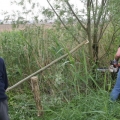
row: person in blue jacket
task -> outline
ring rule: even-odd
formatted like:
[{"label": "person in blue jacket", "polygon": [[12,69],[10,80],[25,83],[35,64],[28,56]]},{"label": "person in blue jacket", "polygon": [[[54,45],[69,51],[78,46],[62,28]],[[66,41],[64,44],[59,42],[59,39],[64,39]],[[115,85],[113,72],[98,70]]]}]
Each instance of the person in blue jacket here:
[{"label": "person in blue jacket", "polygon": [[6,70],[5,64],[3,59],[1,57],[0,59],[0,120],[9,120],[8,111],[7,96],[5,92],[8,87],[8,80]]}]

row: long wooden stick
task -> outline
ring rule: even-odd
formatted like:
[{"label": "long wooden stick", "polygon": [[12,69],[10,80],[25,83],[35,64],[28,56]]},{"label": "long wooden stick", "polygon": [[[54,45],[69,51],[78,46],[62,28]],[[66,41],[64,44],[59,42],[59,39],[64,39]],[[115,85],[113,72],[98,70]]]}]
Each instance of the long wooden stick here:
[{"label": "long wooden stick", "polygon": [[6,91],[8,91],[16,87],[27,80],[39,73],[43,71],[54,64],[60,60],[64,58],[70,54],[76,51],[77,49],[85,44],[89,43],[89,42],[87,39],[85,42],[84,40],[81,44],[77,44],[79,45],[74,48],[68,53],[67,53],[60,57],[56,59],[49,64],[40,69],[27,77],[21,80],[12,86],[7,89]]}]

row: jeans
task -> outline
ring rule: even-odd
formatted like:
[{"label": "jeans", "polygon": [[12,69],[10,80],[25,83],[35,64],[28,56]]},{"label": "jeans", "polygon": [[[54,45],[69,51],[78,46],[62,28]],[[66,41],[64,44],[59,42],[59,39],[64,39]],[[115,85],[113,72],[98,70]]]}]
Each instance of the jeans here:
[{"label": "jeans", "polygon": [[120,92],[120,68],[117,74],[117,77],[116,82],[113,89],[112,90],[111,95],[110,93],[110,97],[112,101],[116,101],[119,96]]},{"label": "jeans", "polygon": [[5,101],[0,101],[0,120],[9,120],[8,111],[8,107],[7,100],[3,100]]}]

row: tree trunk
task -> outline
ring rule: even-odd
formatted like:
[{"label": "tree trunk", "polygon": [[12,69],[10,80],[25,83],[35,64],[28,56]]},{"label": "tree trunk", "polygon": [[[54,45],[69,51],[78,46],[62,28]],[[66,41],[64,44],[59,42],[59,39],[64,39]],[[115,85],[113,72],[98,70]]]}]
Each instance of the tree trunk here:
[{"label": "tree trunk", "polygon": [[91,63],[93,56],[92,50],[92,46],[91,33],[91,18],[90,13],[91,9],[90,11],[91,7],[91,5],[90,0],[88,0],[87,5],[87,33],[89,42],[89,46],[88,51],[89,49],[89,53],[90,57],[89,55],[90,61]]},{"label": "tree trunk", "polygon": [[98,25],[94,24],[94,28],[93,41],[93,46],[92,44],[93,52],[93,59],[96,65],[98,62],[98,36],[97,38],[98,34]]}]

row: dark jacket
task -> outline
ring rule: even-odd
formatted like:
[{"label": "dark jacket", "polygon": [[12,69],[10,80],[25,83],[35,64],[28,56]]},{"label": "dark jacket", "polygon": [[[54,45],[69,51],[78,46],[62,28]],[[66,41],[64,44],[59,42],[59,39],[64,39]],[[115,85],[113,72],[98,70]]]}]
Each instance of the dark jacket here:
[{"label": "dark jacket", "polygon": [[8,80],[6,70],[5,64],[3,59],[1,57],[0,60],[0,101],[7,99],[7,95],[5,93],[6,88],[7,90],[8,84]]}]

